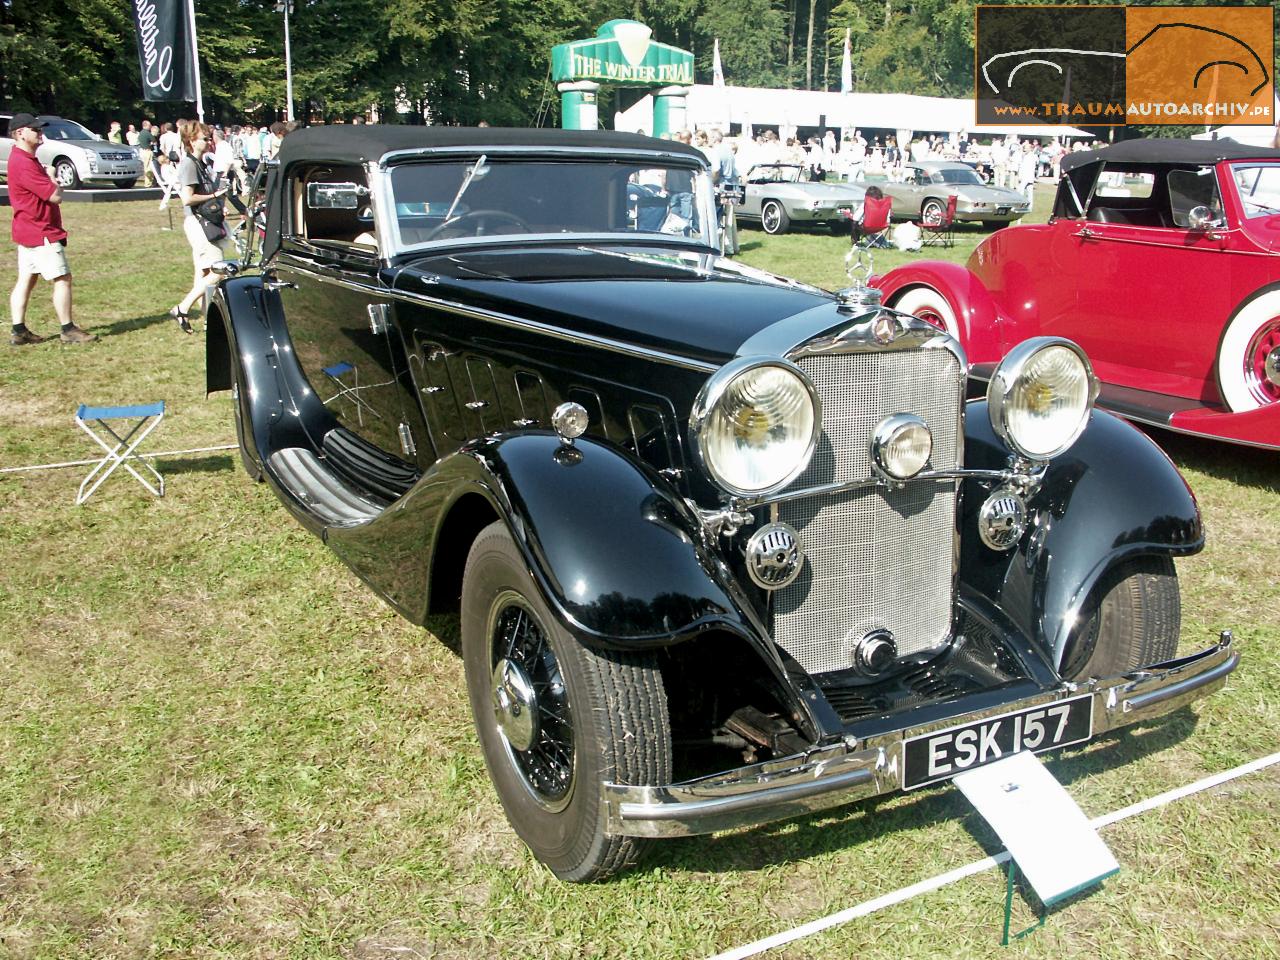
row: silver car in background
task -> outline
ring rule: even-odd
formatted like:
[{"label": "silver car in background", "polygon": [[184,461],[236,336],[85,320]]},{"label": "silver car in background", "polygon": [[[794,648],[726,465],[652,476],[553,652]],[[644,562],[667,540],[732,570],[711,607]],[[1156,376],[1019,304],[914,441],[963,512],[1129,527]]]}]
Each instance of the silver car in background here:
[{"label": "silver car in background", "polygon": [[866,188],[856,184],[809,181],[802,179],[805,168],[798,164],[757,164],[749,169],[745,182],[745,200],[736,210],[736,218],[751,223],[759,222],[765,232],[772,235],[786,233],[792,223],[826,223],[834,233],[849,231],[843,211],[851,211],[862,202]]},{"label": "silver car in background", "polygon": [[[143,174],[142,162],[136,149],[130,145],[118,144],[102,139],[79,123],[55,116],[43,115],[37,118],[45,122],[44,139],[36,154],[40,163],[53,168],[55,181],[65,189],[74,189],[84,185],[100,185],[113,184],[123,189],[132,187]],[[7,135],[9,114],[0,114],[0,176],[7,177],[8,160],[15,141]]]},{"label": "silver car in background", "polygon": [[894,219],[910,219],[918,217],[926,223],[939,223],[943,218],[950,195],[957,195],[955,221],[979,221],[991,225],[1004,224],[1026,215],[1032,207],[1024,195],[1016,191],[987,185],[969,164],[952,161],[928,161],[904,165],[901,182],[869,178],[858,182],[865,187],[875,183],[893,200],[892,214]]}]

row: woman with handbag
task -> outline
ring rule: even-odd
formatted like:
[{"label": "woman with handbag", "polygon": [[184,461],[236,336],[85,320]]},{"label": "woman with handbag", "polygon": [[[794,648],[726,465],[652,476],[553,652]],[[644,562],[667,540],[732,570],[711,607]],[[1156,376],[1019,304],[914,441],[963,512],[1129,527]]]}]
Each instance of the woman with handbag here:
[{"label": "woman with handbag", "polygon": [[192,120],[181,125],[180,133],[183,154],[178,166],[177,177],[184,214],[184,232],[191,248],[194,268],[194,284],[181,302],[170,310],[170,315],[185,333],[194,333],[190,320],[190,312],[203,297],[207,285],[216,279],[211,266],[229,256],[223,245],[228,242],[222,203],[226,188],[218,189],[203,159],[211,144],[211,130],[207,125]]}]

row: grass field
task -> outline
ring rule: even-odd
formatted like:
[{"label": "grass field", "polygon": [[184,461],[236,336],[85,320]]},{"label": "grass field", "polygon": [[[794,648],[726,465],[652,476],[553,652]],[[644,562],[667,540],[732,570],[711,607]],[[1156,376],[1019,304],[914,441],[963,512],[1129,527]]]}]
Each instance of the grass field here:
[{"label": "grass field", "polygon": [[[459,660],[445,643],[399,619],[240,469],[234,450],[164,459],[168,495],[157,501],[120,474],[82,508],[72,504],[84,468],[0,474],[0,957],[247,958],[697,957],[733,947],[963,865],[997,849],[992,835],[955,789],[930,789],[747,831],[665,843],[643,867],[606,885],[566,887],[533,861],[507,827],[472,734]],[[998,946],[1004,879],[989,872],[773,953],[788,958],[1280,958],[1280,771],[1273,768],[1105,830],[1123,871],[1099,891],[1054,913],[1045,927],[1007,950]],[[1180,563],[1186,648],[1208,645],[1223,627],[1234,628],[1244,663],[1223,692],[1155,725],[1101,739],[1048,761],[1087,813],[1094,816],[1280,749],[1280,541],[1280,455],[1156,434],[1197,492],[1210,535],[1207,551]],[[0,467],[82,459],[94,450],[72,421],[76,405],[166,400],[169,413],[151,449],[190,449],[234,441],[229,397],[203,394],[203,335],[184,336],[164,314],[190,283],[188,247],[151,203],[66,206],[79,322],[103,336],[94,346],[7,348],[0,369]],[[819,234],[771,238],[744,231],[744,261],[829,287],[842,286],[845,241]],[[47,286],[39,287],[30,321],[40,333],[53,331]],[[13,285],[12,246],[0,254],[0,287]],[[962,259],[983,234],[971,229],[950,254]],[[431,624],[439,639],[457,640],[455,619]],[[876,258],[881,271],[909,256],[893,253]],[[1021,902],[1014,921],[1032,919]]]}]

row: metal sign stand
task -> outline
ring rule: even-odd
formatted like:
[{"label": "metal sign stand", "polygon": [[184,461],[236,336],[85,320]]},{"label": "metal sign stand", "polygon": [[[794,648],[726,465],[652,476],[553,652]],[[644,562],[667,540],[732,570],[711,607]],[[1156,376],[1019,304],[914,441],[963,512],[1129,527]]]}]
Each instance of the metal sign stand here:
[{"label": "metal sign stand", "polygon": [[[953,781],[995,831],[1010,853],[1005,895],[1002,946],[1043,926],[1051,909],[1118,872],[1119,866],[1091,823],[1063,787],[1030,751],[1012,755],[957,776]],[[1019,870],[1041,905],[1038,922],[1011,936],[1014,886]]]}]

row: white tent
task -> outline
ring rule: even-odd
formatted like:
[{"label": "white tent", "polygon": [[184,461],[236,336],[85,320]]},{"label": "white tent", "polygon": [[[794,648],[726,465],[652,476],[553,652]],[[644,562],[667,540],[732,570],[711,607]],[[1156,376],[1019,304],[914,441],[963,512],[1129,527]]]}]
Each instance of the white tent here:
[{"label": "white tent", "polygon": [[1246,145],[1264,147],[1273,147],[1277,145],[1277,126],[1240,125],[1224,126],[1209,132],[1193,135],[1192,139],[1205,140],[1229,138]]},{"label": "white tent", "polygon": [[[884,129],[926,133],[956,134],[967,130],[971,137],[1002,136],[1009,133],[1028,138],[1079,137],[1091,136],[1077,128],[1059,125],[976,126],[974,100],[897,94],[849,93],[703,85],[692,86],[687,101],[687,123],[691,129],[719,126],[727,131],[729,124],[751,124],[755,126]],[[615,130],[652,132],[652,97],[644,97],[628,110],[615,115]]]}]

